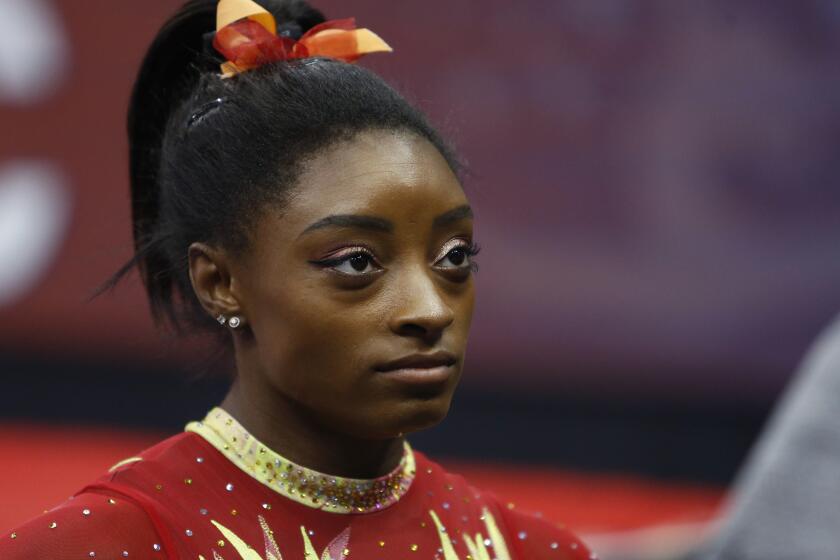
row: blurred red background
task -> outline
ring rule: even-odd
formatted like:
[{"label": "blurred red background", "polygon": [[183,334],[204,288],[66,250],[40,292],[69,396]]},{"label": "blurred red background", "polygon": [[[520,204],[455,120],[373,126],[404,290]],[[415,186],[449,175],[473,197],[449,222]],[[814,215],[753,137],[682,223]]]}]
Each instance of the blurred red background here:
[{"label": "blurred red background", "polygon": [[[330,17],[353,16],[393,44],[396,52],[363,61],[418,103],[457,145],[474,172],[465,187],[476,213],[476,239],[483,247],[464,392],[450,422],[424,441],[482,480],[544,505],[532,490],[549,477],[564,499],[544,500],[586,527],[623,528],[684,517],[709,518],[725,486],[809,342],[839,307],[840,163],[836,157],[840,133],[838,58],[840,54],[840,9],[830,2],[617,0],[392,2],[322,0],[316,4]],[[0,358],[6,382],[2,420],[4,503],[0,528],[58,498],[112,462],[179,426],[223,389],[185,390],[183,380],[203,358],[204,349],[191,342],[162,339],[151,324],[141,287],[134,275],[113,293],[88,302],[86,297],[131,255],[125,115],[130,87],[146,46],[178,1],[11,0],[0,5],[0,287]],[[196,400],[182,410],[149,398],[175,386]],[[500,436],[464,445],[461,432],[478,422]],[[530,462],[529,484],[505,485],[510,473]],[[498,465],[485,471],[466,460],[490,456]]]},{"label": "blurred red background", "polygon": [[[834,155],[838,138],[837,11],[823,2],[540,2],[381,3],[324,1],[317,3],[331,18],[351,15],[392,42],[396,52],[364,60],[419,103],[457,143],[475,174],[466,187],[477,214],[477,241],[485,243],[470,358],[471,377],[481,383],[510,383],[510,372],[532,384],[581,387],[594,392],[654,392],[696,398],[769,399],[779,390],[808,342],[839,304],[840,262],[833,247],[840,228],[840,191],[834,187],[840,170]],[[72,210],[53,258],[27,288],[0,306],[0,346],[7,351],[143,358],[161,353],[139,286],[131,281],[111,296],[87,304],[85,297],[131,255],[124,119],[129,91],[144,48],[177,1],[114,2],[29,2],[52,9],[63,47],[60,77],[24,102],[0,102],[0,164],[47,160],[60,177]],[[25,34],[53,33],[33,25]]]}]

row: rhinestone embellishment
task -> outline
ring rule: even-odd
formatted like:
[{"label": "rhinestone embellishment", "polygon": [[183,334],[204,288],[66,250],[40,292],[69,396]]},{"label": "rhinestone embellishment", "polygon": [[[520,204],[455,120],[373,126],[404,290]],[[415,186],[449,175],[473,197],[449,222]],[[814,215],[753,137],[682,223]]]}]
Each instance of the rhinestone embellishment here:
[{"label": "rhinestone embellishment", "polygon": [[[378,511],[393,505],[407,492],[415,476],[415,464],[413,452],[406,441],[401,462],[391,473],[375,479],[353,479],[324,474],[293,463],[270,449],[259,441],[223,409],[215,406],[202,422],[191,422],[186,430],[196,432],[212,444],[241,469],[260,482],[282,495],[304,505],[336,513],[362,513]],[[226,485],[228,491],[233,491],[233,483]]]}]

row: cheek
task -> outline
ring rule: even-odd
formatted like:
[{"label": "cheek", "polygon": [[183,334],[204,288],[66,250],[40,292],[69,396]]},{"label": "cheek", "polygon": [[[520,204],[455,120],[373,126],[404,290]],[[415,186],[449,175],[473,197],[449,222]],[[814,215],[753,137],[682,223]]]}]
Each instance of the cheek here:
[{"label": "cheek", "polygon": [[468,337],[471,326],[475,304],[475,293],[473,280],[469,279],[465,284],[461,285],[448,296],[448,303],[452,309],[455,317],[455,321],[450,328],[451,332],[447,335],[457,340],[458,344],[465,345]]},{"label": "cheek", "polygon": [[466,331],[469,331],[473,315],[475,303],[475,292],[472,280],[470,280],[470,284],[463,297],[459,299],[460,311],[460,315],[462,318],[462,322]]},{"label": "cheek", "polygon": [[358,372],[373,365],[365,361],[365,341],[370,340],[377,325],[376,315],[369,314],[365,308],[329,295],[322,285],[309,288],[276,290],[265,292],[261,297],[253,327],[262,364],[275,386],[286,394],[305,400],[311,400],[319,395],[322,399],[329,393],[352,390],[352,386],[358,379]]}]

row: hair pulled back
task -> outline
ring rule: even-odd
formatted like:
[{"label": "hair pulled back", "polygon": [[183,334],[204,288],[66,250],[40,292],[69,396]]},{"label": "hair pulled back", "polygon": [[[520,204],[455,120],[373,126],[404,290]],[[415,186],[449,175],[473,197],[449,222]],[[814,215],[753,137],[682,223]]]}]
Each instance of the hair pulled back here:
[{"label": "hair pulled back", "polygon": [[[210,46],[215,28],[216,0],[190,0],[164,24],[145,55],[132,94],[128,115],[134,256],[106,284],[111,288],[136,265],[143,281],[155,321],[182,331],[184,321],[195,327],[214,325],[193,293],[188,270],[188,246],[198,240],[239,252],[248,249],[250,228],[268,203],[281,208],[307,159],[340,140],[348,140],[364,130],[379,129],[414,132],[436,146],[457,174],[460,168],[456,156],[423,115],[374,73],[359,66],[327,58],[316,58],[275,62],[224,80],[218,75],[221,58]],[[278,23],[278,32],[296,38],[325,19],[324,15],[301,0],[262,0],[260,4],[273,13]]]}]

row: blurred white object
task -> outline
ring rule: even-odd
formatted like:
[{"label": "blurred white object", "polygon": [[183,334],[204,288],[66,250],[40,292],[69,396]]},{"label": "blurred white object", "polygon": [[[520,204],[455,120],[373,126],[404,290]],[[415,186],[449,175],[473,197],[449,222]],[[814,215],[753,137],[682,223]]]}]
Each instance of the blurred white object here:
[{"label": "blurred white object", "polygon": [[729,506],[717,535],[695,558],[705,560],[752,560],[827,559],[840,557],[840,427],[838,404],[840,400],[840,316],[813,346],[778,404],[736,482]]},{"label": "blurred white object", "polygon": [[589,546],[598,553],[600,560],[674,560],[688,558],[691,552],[714,532],[718,522],[716,518],[710,520],[677,522],[611,533],[585,533],[581,536]]},{"label": "blurred white object", "polygon": [[61,82],[68,68],[69,44],[65,36],[62,23],[51,2],[44,0],[0,0],[0,104],[24,104],[36,102],[53,93]]},{"label": "blurred white object", "polygon": [[34,161],[17,161],[0,166],[0,261],[3,265],[0,269],[0,308],[13,303],[34,288],[53,262],[67,232],[71,213],[71,195],[64,179],[55,166],[46,162]]}]

